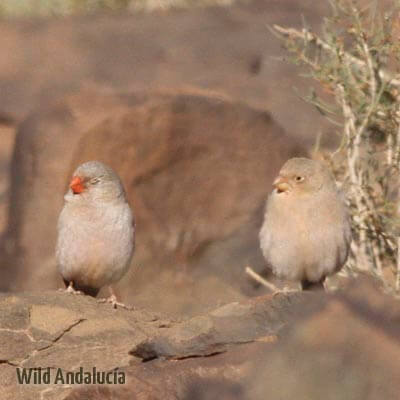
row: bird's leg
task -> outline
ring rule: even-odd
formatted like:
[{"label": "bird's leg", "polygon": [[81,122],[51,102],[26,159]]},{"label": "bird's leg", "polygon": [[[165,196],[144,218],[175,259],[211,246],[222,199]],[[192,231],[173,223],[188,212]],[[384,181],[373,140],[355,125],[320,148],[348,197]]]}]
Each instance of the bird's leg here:
[{"label": "bird's leg", "polygon": [[75,290],[73,286],[73,281],[70,281],[66,289],[59,289],[59,291],[61,291],[65,293],[75,294],[77,295],[81,295],[84,293],[78,290]]},{"label": "bird's leg", "polygon": [[115,308],[116,310],[117,306],[129,310],[133,310],[133,307],[129,306],[117,301],[117,298],[111,286],[109,286],[109,288],[110,296],[107,298],[98,299],[97,301],[100,303],[111,303],[114,309]]},{"label": "bird's leg", "polygon": [[325,292],[328,293],[332,293],[334,292],[338,289],[336,285],[334,286],[329,286],[327,282],[329,281],[326,278],[323,283],[323,287]]}]

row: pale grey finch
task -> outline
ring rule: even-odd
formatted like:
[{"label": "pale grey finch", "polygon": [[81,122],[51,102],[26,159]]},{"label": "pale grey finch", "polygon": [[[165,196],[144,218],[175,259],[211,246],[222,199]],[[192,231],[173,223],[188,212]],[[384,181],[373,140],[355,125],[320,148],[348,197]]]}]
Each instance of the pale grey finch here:
[{"label": "pale grey finch", "polygon": [[320,162],[304,158],[292,158],[285,163],[273,184],[274,188],[267,201],[265,210],[264,221],[259,236],[261,249],[268,265],[272,268],[273,273],[280,278],[300,282],[303,290],[323,285],[326,277],[340,270],[346,261],[349,251],[351,239],[351,228],[346,206],[337,188],[333,177],[328,168]]},{"label": "pale grey finch", "polygon": [[[102,287],[119,281],[127,271],[130,265],[134,249],[134,237],[135,231],[133,214],[125,196],[124,188],[117,174],[109,167],[98,161],[89,161],[79,166],[75,171],[69,185],[69,189],[64,197],[65,203],[58,220],[58,235],[56,249],[56,257],[59,270],[69,291],[77,290],[95,297]],[[110,300],[114,306],[118,304],[110,286],[111,295]]]}]

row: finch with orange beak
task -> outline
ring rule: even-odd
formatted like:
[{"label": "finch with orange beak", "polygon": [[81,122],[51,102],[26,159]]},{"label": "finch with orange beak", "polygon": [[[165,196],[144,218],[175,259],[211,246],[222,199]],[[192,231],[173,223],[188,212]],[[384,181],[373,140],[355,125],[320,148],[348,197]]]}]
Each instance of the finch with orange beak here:
[{"label": "finch with orange beak", "polygon": [[134,240],[135,230],[133,213],[127,201],[123,186],[117,174],[109,167],[99,161],[89,161],[81,165],[76,169],[70,182],[68,190],[64,198],[65,202],[58,221],[58,235],[56,249],[56,256],[58,267],[68,291],[73,292],[79,291],[95,297],[103,286],[109,286],[111,295],[108,300],[115,306],[124,304],[118,303],[110,285],[119,281],[128,271],[134,251]]}]

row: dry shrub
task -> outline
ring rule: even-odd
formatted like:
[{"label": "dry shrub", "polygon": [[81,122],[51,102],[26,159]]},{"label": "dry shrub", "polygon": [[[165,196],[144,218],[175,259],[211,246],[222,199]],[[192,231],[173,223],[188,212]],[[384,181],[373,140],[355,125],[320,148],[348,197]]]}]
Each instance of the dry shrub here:
[{"label": "dry shrub", "polygon": [[352,216],[353,239],[352,250],[344,274],[355,274],[360,270],[367,270],[380,278],[388,290],[400,292],[400,249],[398,207],[399,168],[400,156],[400,78],[399,71],[400,43],[399,14],[394,2],[391,10],[382,11],[377,2],[365,6],[365,2],[346,0],[336,0],[332,3],[332,14],[324,22],[321,34],[316,34],[305,27],[301,30],[276,26],[272,28],[273,32],[283,39],[293,61],[306,67],[309,76],[318,83],[318,89],[304,97],[335,125],[341,142],[338,148],[327,156],[338,181],[343,187]]}]

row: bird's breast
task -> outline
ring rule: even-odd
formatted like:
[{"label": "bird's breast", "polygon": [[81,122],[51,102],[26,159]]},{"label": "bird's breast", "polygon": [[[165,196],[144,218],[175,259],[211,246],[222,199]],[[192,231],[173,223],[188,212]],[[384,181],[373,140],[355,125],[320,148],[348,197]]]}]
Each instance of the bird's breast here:
[{"label": "bird's breast", "polygon": [[66,206],[61,213],[58,226],[59,232],[57,247],[57,257],[60,270],[63,276],[67,275],[67,279],[72,279],[72,276],[78,277],[86,283],[95,287],[100,287],[112,281],[118,280],[126,270],[129,265],[134,250],[134,234],[132,222],[132,214],[128,204],[115,207],[85,209]]}]

